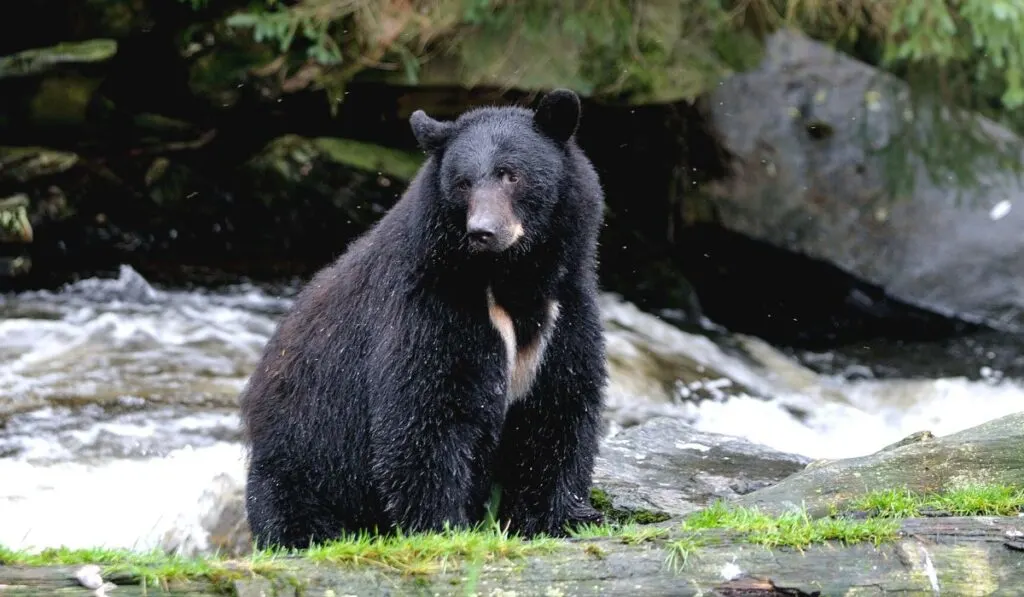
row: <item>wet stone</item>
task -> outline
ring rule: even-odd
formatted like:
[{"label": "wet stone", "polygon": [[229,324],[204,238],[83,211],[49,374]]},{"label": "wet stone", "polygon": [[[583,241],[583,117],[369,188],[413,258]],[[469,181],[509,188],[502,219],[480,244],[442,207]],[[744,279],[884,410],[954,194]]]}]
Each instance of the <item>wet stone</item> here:
[{"label": "wet stone", "polygon": [[594,482],[601,498],[607,499],[606,507],[624,515],[650,519],[682,516],[701,508],[716,499],[732,499],[778,482],[804,468],[811,460],[803,456],[781,452],[732,436],[700,432],[676,418],[659,417],[628,429],[606,440],[596,463]]}]

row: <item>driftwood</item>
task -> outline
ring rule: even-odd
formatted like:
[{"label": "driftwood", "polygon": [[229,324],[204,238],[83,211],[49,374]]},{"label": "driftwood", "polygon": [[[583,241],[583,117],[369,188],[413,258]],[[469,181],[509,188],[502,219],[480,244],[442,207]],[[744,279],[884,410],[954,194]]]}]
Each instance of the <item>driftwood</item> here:
[{"label": "driftwood", "polygon": [[[670,566],[669,546],[675,536],[630,546],[615,538],[568,541],[566,547],[548,555],[485,565],[474,571],[471,566],[455,566],[429,576],[408,576],[375,567],[316,566],[298,559],[288,562],[277,578],[251,577],[217,584],[207,580],[178,582],[162,587],[140,587],[137,580],[112,575],[103,579],[119,585],[109,593],[116,597],[148,594],[199,595],[234,593],[244,597],[262,595],[477,595],[481,596],[680,595],[1024,595],[1024,517],[912,518],[903,522],[899,539],[876,546],[869,544],[822,544],[801,551],[789,548],[770,549],[746,543],[732,532],[719,533],[689,555],[685,563]],[[86,595],[95,593],[79,584],[73,567],[0,567],[0,596]]]}]

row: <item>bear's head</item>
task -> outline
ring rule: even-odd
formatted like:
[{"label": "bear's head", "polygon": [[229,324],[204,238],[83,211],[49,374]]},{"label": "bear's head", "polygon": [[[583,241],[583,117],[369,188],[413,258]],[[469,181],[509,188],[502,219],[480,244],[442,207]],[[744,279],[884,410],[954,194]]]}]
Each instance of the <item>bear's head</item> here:
[{"label": "bear's head", "polygon": [[474,253],[521,253],[549,235],[551,216],[566,187],[565,180],[571,169],[569,144],[578,127],[580,116],[580,100],[573,91],[555,90],[544,96],[535,111],[517,107],[485,107],[466,112],[454,121],[437,121],[419,109],[410,116],[411,128],[420,146],[436,160],[438,192],[446,210],[464,230],[465,248]]}]

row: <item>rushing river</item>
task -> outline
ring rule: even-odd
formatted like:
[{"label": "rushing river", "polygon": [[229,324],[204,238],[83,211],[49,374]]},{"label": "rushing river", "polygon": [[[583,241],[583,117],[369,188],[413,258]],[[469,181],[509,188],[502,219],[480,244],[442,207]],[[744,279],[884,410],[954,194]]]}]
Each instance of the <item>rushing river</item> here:
[{"label": "rushing river", "polygon": [[[0,545],[16,548],[101,546],[209,550],[211,517],[222,506],[227,491],[241,487],[244,469],[235,400],[294,289],[268,291],[245,285],[215,292],[156,290],[130,268],[123,268],[119,279],[89,279],[56,291],[0,296]],[[929,359],[948,359],[950,375],[912,379],[899,378],[899,353],[893,350],[885,376],[865,375],[869,367],[836,354],[801,355],[797,360],[749,337],[741,342],[757,362],[735,356],[735,337],[721,347],[706,337],[684,334],[618,303],[635,326],[654,326],[645,336],[683,352],[698,363],[697,372],[677,381],[669,397],[640,396],[651,384],[644,380],[617,379],[609,404],[610,432],[656,414],[683,417],[702,430],[739,435],[780,449],[816,457],[840,457],[867,454],[922,428],[942,435],[1024,408],[1024,386],[1013,378],[1022,361],[978,348],[968,360],[942,350]],[[610,346],[621,359],[637,351],[629,337],[611,332]],[[618,367],[620,378],[633,366]]]}]

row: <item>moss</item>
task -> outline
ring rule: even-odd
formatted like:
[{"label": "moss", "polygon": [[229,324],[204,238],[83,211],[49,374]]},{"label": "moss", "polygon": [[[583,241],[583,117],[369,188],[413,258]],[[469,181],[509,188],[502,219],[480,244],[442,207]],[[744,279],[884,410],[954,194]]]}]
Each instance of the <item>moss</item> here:
[{"label": "moss", "polygon": [[667,520],[671,517],[666,513],[639,509],[635,510],[626,510],[614,508],[611,497],[603,490],[594,486],[590,493],[590,501],[592,506],[605,516],[608,521],[619,525],[640,524],[656,524]]},{"label": "moss", "polygon": [[876,544],[896,538],[899,528],[898,522],[892,519],[870,518],[863,520],[830,517],[813,519],[803,510],[772,516],[764,513],[755,508],[732,507],[722,502],[716,502],[706,508],[687,517],[682,526],[684,531],[696,533],[711,529],[721,529],[741,533],[745,542],[770,547],[786,547],[803,548],[813,544],[829,541],[837,541],[848,544],[869,541]]},{"label": "moss", "polygon": [[17,194],[11,197],[0,198],[0,242],[31,242],[33,238],[33,230],[27,213],[28,203],[28,197],[23,194]]},{"label": "moss", "polygon": [[598,545],[593,543],[589,543],[584,549],[585,553],[594,557],[597,559],[603,559],[607,556],[607,552]]},{"label": "moss", "polygon": [[63,75],[44,78],[29,105],[31,119],[34,123],[47,125],[70,126],[78,125],[87,121],[93,99],[102,82],[100,79],[73,75]]},{"label": "moss", "polygon": [[20,182],[25,182],[34,178],[51,175],[66,171],[78,163],[79,157],[73,153],[38,147],[8,147],[0,146],[0,178],[11,178]]},{"label": "moss", "polygon": [[116,41],[111,39],[95,39],[79,42],[67,42],[49,47],[28,49],[10,56],[0,58],[0,78],[31,75],[47,72],[58,65],[103,62],[116,55],[118,45]]},{"label": "moss", "polygon": [[173,581],[203,580],[220,587],[249,575],[259,574],[294,584],[299,581],[288,574],[301,562],[347,566],[372,566],[411,575],[431,574],[447,564],[462,562],[486,563],[502,560],[513,560],[530,555],[550,553],[564,544],[554,539],[544,537],[528,540],[509,534],[495,525],[471,529],[407,535],[399,533],[391,535],[355,534],[300,550],[257,550],[247,559],[225,559],[214,557],[189,558],[167,554],[161,551],[139,552],[116,549],[45,549],[38,553],[12,550],[0,546],[0,565],[50,566],[96,564],[102,567],[104,576],[121,575],[150,584],[162,584]]},{"label": "moss", "polygon": [[400,534],[389,536],[365,534],[354,535],[306,550],[301,554],[313,562],[356,565],[371,563],[407,574],[426,574],[436,571],[444,562],[461,561],[489,561],[515,559],[534,554],[548,553],[558,548],[561,542],[548,538],[526,540],[506,533],[495,525],[486,529],[450,530],[445,532],[408,535]]},{"label": "moss", "polygon": [[[872,492],[851,505],[845,513],[835,510],[831,516],[813,519],[803,510],[772,516],[753,508],[730,506],[723,502],[716,502],[686,518],[681,527],[686,536],[669,543],[668,563],[677,569],[704,544],[706,530],[721,530],[740,533],[743,541],[768,547],[791,547],[799,549],[829,541],[837,541],[846,544],[869,541],[875,544],[896,539],[899,534],[899,519],[921,516],[931,512],[964,516],[981,515],[1012,516],[1024,511],[1024,489],[1003,485],[969,484],[940,493],[918,494],[901,488]],[[847,516],[852,512],[867,514],[867,518],[863,519]]]},{"label": "moss", "polygon": [[898,518],[913,517],[937,513],[958,516],[971,516],[984,515],[1011,516],[1024,512],[1024,489],[1008,485],[968,483],[940,493],[924,494],[913,492],[905,488],[893,489],[872,492],[848,505],[847,510],[866,513],[871,516]]},{"label": "moss", "polygon": [[627,521],[639,524],[654,524],[666,521],[671,517],[665,513],[654,512],[646,510],[638,510],[632,512],[627,515]]},{"label": "moss", "polygon": [[309,170],[319,162],[339,164],[374,174],[383,174],[406,182],[415,175],[422,163],[422,157],[416,154],[353,140],[329,137],[309,138],[288,134],[273,140],[255,157],[252,163],[258,170],[273,170],[286,180],[297,181],[306,178]]},{"label": "moss", "polygon": [[592,507],[593,507],[606,516],[612,516],[614,512],[611,499],[608,495],[606,491],[596,487],[592,487],[590,493],[590,500]]},{"label": "moss", "polygon": [[47,566],[71,566],[94,564],[102,567],[104,576],[118,575],[136,579],[147,585],[159,585],[174,581],[195,580],[205,580],[217,586],[243,577],[248,574],[272,574],[282,569],[273,552],[258,552],[246,560],[222,560],[214,558],[191,558],[172,555],[157,550],[146,552],[101,548],[85,549],[53,548],[34,553],[11,550],[0,546],[0,565]]},{"label": "moss", "polygon": [[335,161],[368,171],[388,174],[404,180],[410,180],[421,167],[423,159],[419,154],[412,153],[348,139],[328,137],[313,138],[314,145]]}]

